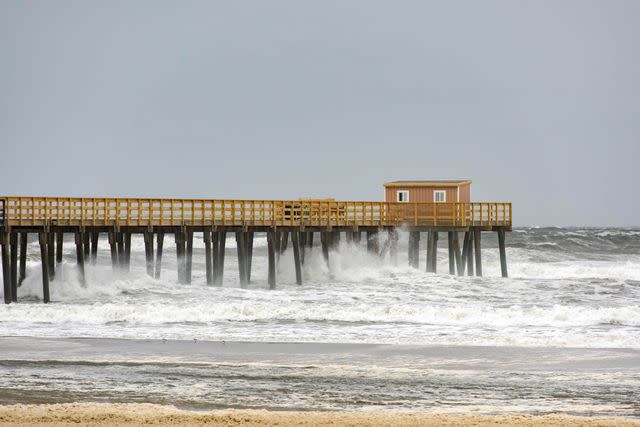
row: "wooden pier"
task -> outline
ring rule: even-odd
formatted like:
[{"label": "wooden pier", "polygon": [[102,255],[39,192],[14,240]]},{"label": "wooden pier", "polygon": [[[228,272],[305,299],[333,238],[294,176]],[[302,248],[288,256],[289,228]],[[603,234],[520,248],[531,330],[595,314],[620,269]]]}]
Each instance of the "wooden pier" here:
[{"label": "wooden pier", "polygon": [[[301,264],[314,246],[314,233],[320,233],[320,245],[324,259],[328,264],[331,250],[338,244],[342,232],[348,242],[360,243],[365,232],[367,250],[374,255],[397,260],[398,232],[409,232],[408,259],[411,266],[419,268],[419,245],[421,234],[426,234],[426,271],[435,273],[439,235],[447,235],[449,256],[449,274],[482,276],[481,232],[497,232],[502,276],[507,277],[505,235],[512,227],[512,203],[456,202],[362,202],[306,199],[289,201],[98,198],[5,197],[0,200],[0,234],[5,303],[16,302],[19,287],[25,277],[27,233],[37,234],[42,264],[43,301],[50,302],[50,282],[55,280],[56,264],[61,262],[65,233],[74,235],[78,269],[82,282],[87,265],[96,264],[99,238],[108,238],[112,268],[128,271],[130,267],[131,235],[138,234],[144,235],[146,272],[150,277],[160,278],[165,234],[173,235],[177,254],[178,283],[185,284],[191,283],[193,255],[193,240],[196,233],[204,239],[207,284],[220,286],[223,280],[227,234],[234,233],[237,244],[239,283],[242,288],[250,283],[254,233],[259,232],[267,235],[268,273],[267,282],[270,289],[276,288],[276,266],[279,255],[292,245],[297,283],[302,284]],[[383,231],[386,238],[380,248],[379,235]],[[464,233],[462,249],[459,240],[459,233]]]}]

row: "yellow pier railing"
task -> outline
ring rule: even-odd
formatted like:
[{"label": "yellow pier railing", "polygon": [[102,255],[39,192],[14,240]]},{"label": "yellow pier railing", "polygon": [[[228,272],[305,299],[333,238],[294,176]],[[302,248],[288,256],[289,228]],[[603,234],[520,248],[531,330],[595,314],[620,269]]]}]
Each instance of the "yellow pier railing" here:
[{"label": "yellow pier railing", "polygon": [[100,198],[34,197],[1,197],[0,202],[2,206],[0,220],[7,226],[42,226],[47,224],[65,226],[149,226],[205,225],[250,226],[431,226],[456,227],[481,226],[512,226],[512,203],[479,202],[461,203],[385,202],[362,202],[326,200],[297,200],[285,201],[263,200],[215,200],[179,199]]}]

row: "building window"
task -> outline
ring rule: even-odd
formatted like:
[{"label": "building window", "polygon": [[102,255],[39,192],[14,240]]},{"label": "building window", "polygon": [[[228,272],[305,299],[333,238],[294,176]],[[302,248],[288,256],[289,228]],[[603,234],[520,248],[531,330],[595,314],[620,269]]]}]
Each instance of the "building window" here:
[{"label": "building window", "polygon": [[434,202],[446,202],[446,191],[434,191]]},{"label": "building window", "polygon": [[400,202],[408,202],[409,200],[409,192],[407,191],[398,191],[397,194],[397,201]]}]

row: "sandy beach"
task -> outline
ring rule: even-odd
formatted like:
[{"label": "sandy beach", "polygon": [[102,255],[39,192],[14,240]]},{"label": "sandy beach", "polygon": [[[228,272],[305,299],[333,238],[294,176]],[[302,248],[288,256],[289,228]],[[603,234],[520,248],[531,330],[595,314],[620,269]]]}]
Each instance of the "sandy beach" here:
[{"label": "sandy beach", "polygon": [[74,403],[70,404],[36,405],[12,405],[0,407],[0,425],[88,425],[92,426],[147,425],[189,426],[194,425],[224,425],[239,426],[262,425],[315,425],[387,426],[396,425],[410,426],[497,425],[530,426],[640,426],[640,420],[611,417],[575,417],[564,415],[533,416],[521,414],[495,415],[453,414],[420,412],[325,412],[246,410],[225,410],[205,412],[192,412],[179,410],[170,406],[145,404]]}]

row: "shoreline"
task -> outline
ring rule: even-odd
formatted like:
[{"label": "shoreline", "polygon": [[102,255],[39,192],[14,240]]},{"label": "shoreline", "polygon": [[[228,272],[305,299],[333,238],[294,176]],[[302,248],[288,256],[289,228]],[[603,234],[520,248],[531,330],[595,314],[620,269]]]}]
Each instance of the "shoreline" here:
[{"label": "shoreline", "polygon": [[0,425],[81,425],[101,426],[138,425],[142,424],[170,426],[181,425],[233,425],[238,426],[261,425],[315,425],[388,426],[392,425],[415,426],[491,425],[502,424],[523,426],[640,426],[640,419],[631,418],[599,416],[595,417],[575,416],[563,414],[537,415],[510,413],[495,415],[475,414],[470,412],[458,413],[415,411],[379,411],[275,411],[248,409],[224,409],[202,412],[183,410],[170,406],[140,403],[65,403],[63,404],[31,405],[20,404],[0,406]]}]

